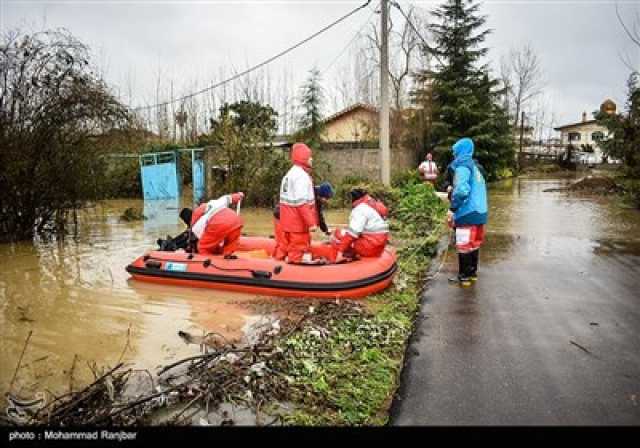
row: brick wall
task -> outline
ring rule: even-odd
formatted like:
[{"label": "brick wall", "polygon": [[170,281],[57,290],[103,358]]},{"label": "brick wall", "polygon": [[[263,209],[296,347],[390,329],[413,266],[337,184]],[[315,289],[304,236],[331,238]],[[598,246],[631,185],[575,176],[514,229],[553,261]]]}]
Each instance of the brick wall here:
[{"label": "brick wall", "polygon": [[[319,158],[330,163],[331,167],[331,173],[328,180],[338,184],[345,176],[361,176],[373,180],[381,181],[380,164],[380,148],[334,148],[328,147],[322,149]],[[217,166],[223,165],[220,160],[222,152],[212,147],[206,147],[204,156],[206,179],[206,197],[212,197],[219,193],[215,189],[215,177],[224,175],[221,171],[213,169]],[[417,169],[417,159],[414,150],[402,148],[391,148],[391,161],[392,175],[410,169]]]}]

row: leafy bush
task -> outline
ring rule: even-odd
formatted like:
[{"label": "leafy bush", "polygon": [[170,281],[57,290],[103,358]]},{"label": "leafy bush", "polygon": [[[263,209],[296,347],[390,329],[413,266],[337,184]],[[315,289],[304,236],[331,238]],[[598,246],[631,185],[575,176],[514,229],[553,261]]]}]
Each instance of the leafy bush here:
[{"label": "leafy bush", "polygon": [[112,160],[107,159],[105,163],[105,174],[101,184],[101,191],[100,198],[121,198],[142,197],[142,189],[139,162],[137,158],[129,158],[125,159],[119,158]]},{"label": "leafy bush", "polygon": [[340,184],[336,188],[336,195],[332,201],[332,205],[338,207],[351,207],[351,203],[349,193],[353,188],[360,188],[365,190],[373,197],[383,202],[391,211],[398,198],[398,190],[392,187],[388,187],[379,182],[369,180],[363,177],[357,176],[350,176],[344,178]]},{"label": "leafy bush", "polygon": [[396,230],[399,234],[399,238],[410,238],[422,237],[430,233],[439,226],[446,211],[446,204],[436,195],[432,185],[427,183],[408,183],[399,190],[400,199],[393,212],[393,218],[403,224]]},{"label": "leafy bush", "polygon": [[420,177],[418,170],[414,169],[409,169],[395,174],[392,179],[392,186],[398,188],[406,185],[413,184],[423,183],[423,181]]},{"label": "leafy bush", "polygon": [[514,173],[512,169],[510,168],[500,168],[496,170],[495,176],[495,180],[499,180],[506,179],[513,177],[514,177]]},{"label": "leafy bush", "polygon": [[66,31],[48,31],[31,34],[9,32],[2,35],[0,45],[0,127],[0,168],[0,240],[30,239],[36,232],[63,232],[67,215],[100,196],[100,184],[104,163],[99,156],[105,153],[106,148],[97,137],[112,129],[123,128],[129,124],[130,117],[126,109],[109,90],[90,64],[90,53],[87,47]]}]

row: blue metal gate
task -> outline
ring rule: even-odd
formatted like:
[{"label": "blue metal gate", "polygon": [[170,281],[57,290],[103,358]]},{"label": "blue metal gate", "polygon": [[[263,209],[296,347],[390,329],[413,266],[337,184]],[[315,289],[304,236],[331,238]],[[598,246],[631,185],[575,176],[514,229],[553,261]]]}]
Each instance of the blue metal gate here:
[{"label": "blue metal gate", "polygon": [[179,153],[175,151],[145,154],[140,156],[141,176],[143,192],[144,200],[169,199],[179,198],[181,193],[181,179],[179,163]]}]

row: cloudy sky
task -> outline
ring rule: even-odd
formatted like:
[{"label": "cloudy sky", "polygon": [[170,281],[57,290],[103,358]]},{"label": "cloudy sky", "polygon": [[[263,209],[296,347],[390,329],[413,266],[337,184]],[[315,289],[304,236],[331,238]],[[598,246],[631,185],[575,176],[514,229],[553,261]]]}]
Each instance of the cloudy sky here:
[{"label": "cloudy sky", "polygon": [[[122,91],[134,90],[133,104],[151,100],[154,83],[160,73],[164,79],[173,79],[183,93],[197,82],[201,86],[221,71],[240,70],[269,57],[309,35],[359,5],[362,1],[267,0],[239,1],[87,0],[29,1],[0,0],[0,26],[5,30],[17,27],[30,30],[65,27],[92,48],[95,61],[111,84]],[[497,68],[498,60],[512,48],[529,43],[540,56],[546,76],[545,102],[555,115],[557,125],[579,120],[582,111],[594,111],[604,98],[611,98],[619,104],[624,102],[625,83],[630,71],[621,60],[624,54],[640,67],[640,50],[631,43],[617,21],[614,1],[547,1],[543,0],[503,1],[484,0],[483,9],[493,33],[487,43],[490,48],[490,60]],[[331,84],[332,74],[344,61],[336,58],[368,19],[376,20],[373,1],[368,9],[359,12],[338,26],[273,64],[270,68],[275,74],[288,68],[293,72],[294,82],[300,82],[313,65],[325,71],[325,84]],[[631,24],[640,10],[640,1],[618,1],[621,13]],[[411,3],[426,11],[433,9],[439,1],[399,1],[405,8]],[[401,21],[398,11],[393,10],[394,20]],[[340,58],[348,58],[348,50]]]}]

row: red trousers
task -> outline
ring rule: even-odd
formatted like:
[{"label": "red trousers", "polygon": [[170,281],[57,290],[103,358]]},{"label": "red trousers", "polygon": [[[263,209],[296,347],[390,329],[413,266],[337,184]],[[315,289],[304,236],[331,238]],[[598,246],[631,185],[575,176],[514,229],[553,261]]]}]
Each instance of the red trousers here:
[{"label": "red trousers", "polygon": [[456,244],[456,249],[458,253],[468,253],[480,248],[483,242],[485,232],[484,225],[468,225],[466,226],[456,226],[455,230]]},{"label": "red trousers", "polygon": [[198,242],[198,253],[205,254],[215,255],[219,254],[228,255],[232,254],[238,247],[243,225],[243,220],[230,209],[227,208],[220,211],[211,217],[203,234]]},{"label": "red trousers", "polygon": [[276,246],[274,258],[281,260],[288,256],[288,261],[292,263],[301,263],[304,253],[311,252],[311,236],[309,232],[287,232],[283,231],[279,220],[274,219]]},{"label": "red trousers", "polygon": [[285,235],[279,220],[280,219],[274,218],[273,222],[274,226],[274,235],[276,244],[274,252],[273,257],[279,260],[283,260],[286,256],[287,252],[287,248],[285,242]]},{"label": "red trousers", "polygon": [[[362,257],[377,257],[382,254],[388,240],[388,233],[362,233],[359,237],[353,240],[346,250],[343,251],[345,256],[353,257],[355,255]],[[335,261],[338,250],[346,233],[336,228],[332,237],[333,256],[329,261]]]}]

